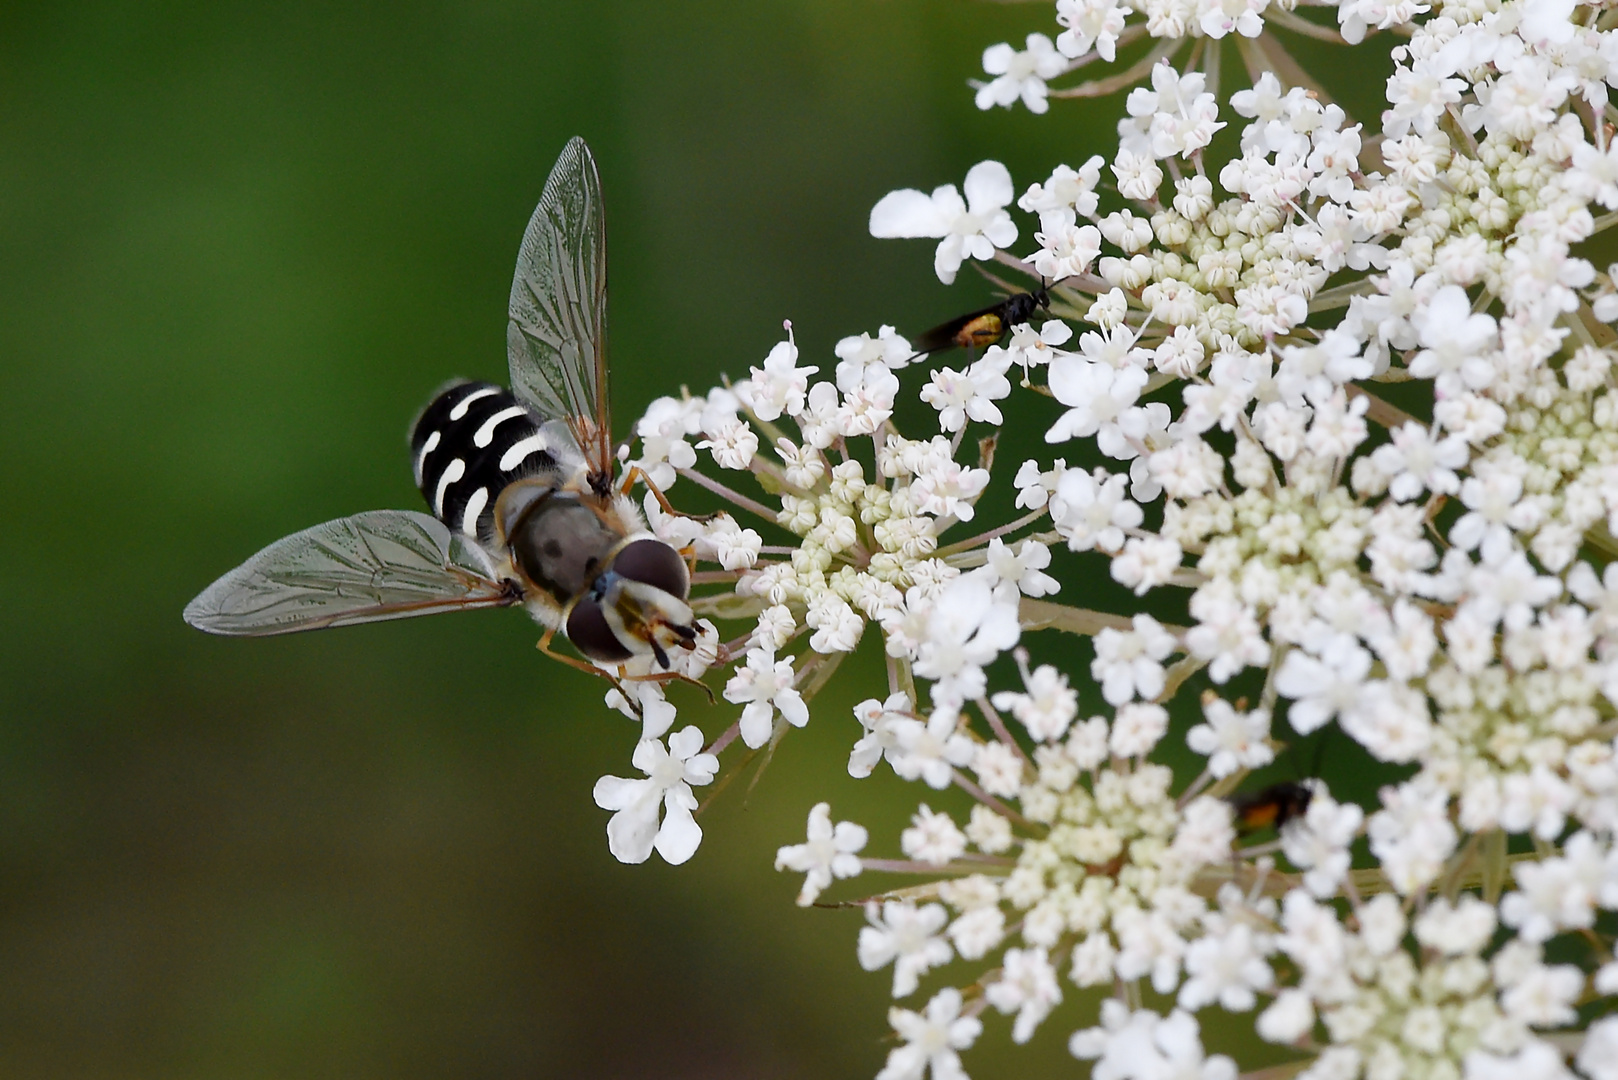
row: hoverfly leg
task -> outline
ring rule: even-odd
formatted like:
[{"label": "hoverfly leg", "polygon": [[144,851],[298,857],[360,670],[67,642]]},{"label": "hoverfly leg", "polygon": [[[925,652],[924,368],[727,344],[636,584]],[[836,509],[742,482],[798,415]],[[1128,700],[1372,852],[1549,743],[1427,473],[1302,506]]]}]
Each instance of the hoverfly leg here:
[{"label": "hoverfly leg", "polygon": [[711,522],[720,516],[722,512],[703,514],[691,514],[677,510],[643,470],[637,466],[630,466],[626,472],[620,490],[620,494],[627,494],[638,479],[656,499],[664,512],[672,516],[687,518],[704,523]]},{"label": "hoverfly leg", "polygon": [[619,679],[610,672],[604,669],[580,659],[552,649],[550,644],[557,630],[548,627],[536,647],[545,655],[588,673],[607,680],[639,711],[633,699],[624,691]]},{"label": "hoverfly leg", "polygon": [[716,698],[713,689],[698,679],[680,672],[668,671],[663,671],[636,675],[624,676],[624,682],[651,682],[666,683],[678,681],[692,685],[700,689],[707,697],[710,704],[716,704]]},{"label": "hoverfly leg", "polygon": [[715,705],[717,700],[713,689],[701,681],[690,676],[682,674],[679,677],[680,681],[687,682],[701,689],[706,696],[710,705]]}]

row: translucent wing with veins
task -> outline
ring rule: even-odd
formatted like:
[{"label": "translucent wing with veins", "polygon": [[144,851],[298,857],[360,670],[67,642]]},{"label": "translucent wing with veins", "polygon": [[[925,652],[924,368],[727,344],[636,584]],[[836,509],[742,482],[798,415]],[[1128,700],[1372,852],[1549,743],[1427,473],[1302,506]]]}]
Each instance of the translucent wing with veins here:
[{"label": "translucent wing with veins", "polygon": [[611,486],[612,448],[604,347],[606,292],[605,228],[600,183],[593,158],[582,138],[570,140],[551,172],[520,246],[509,304],[508,357],[512,389],[549,419],[564,420],[589,464],[591,485],[602,495]]},{"label": "translucent wing with veins", "polygon": [[508,606],[522,599],[516,583],[497,580],[495,568],[481,546],[428,515],[410,511],[378,510],[329,521],[276,541],[216,581],[185,608],[184,618],[190,625],[211,633],[236,636],[265,636],[326,627],[396,619],[453,610]]}]

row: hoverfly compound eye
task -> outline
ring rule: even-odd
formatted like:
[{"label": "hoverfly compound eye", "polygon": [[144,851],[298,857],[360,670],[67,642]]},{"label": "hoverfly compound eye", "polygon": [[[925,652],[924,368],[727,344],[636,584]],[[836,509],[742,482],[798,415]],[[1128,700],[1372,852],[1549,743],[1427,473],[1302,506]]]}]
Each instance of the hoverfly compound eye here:
[{"label": "hoverfly compound eye", "polygon": [[616,554],[611,567],[619,576],[660,589],[681,600],[685,600],[689,592],[689,574],[685,562],[676,550],[662,540],[644,538],[630,542]]},{"label": "hoverfly compound eye", "polygon": [[568,616],[565,632],[569,640],[579,651],[592,660],[605,663],[621,663],[631,658],[632,651],[624,646],[609,624],[599,604],[593,597],[585,596],[576,602]]}]

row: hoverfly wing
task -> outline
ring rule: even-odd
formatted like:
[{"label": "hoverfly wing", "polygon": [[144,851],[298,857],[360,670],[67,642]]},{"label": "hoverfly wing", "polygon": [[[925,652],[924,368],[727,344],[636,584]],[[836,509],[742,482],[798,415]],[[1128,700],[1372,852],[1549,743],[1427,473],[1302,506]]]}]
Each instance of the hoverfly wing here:
[{"label": "hoverfly wing", "polygon": [[963,328],[975,320],[985,315],[998,312],[999,304],[959,316],[926,331],[913,340],[913,351],[917,354],[929,354],[954,348],[960,346],[957,336]]},{"label": "hoverfly wing", "polygon": [[549,419],[565,420],[589,465],[593,479],[612,476],[612,448],[604,347],[606,292],[605,224],[600,183],[593,157],[583,140],[576,137],[567,144],[547,180],[540,201],[529,222],[519,251],[509,303],[508,356],[512,389]]},{"label": "hoverfly wing", "polygon": [[229,636],[262,636],[474,608],[508,606],[522,599],[516,584],[499,580],[490,558],[478,544],[427,515],[410,511],[378,510],[329,521],[275,541],[209,586],[184,609],[185,622],[201,630]]}]

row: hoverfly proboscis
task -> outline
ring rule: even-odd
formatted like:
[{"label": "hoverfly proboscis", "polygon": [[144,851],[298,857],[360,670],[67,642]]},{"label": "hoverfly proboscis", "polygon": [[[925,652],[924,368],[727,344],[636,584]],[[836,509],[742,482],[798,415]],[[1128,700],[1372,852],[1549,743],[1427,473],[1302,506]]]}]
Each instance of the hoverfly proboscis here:
[{"label": "hoverfly proboscis", "polygon": [[[616,484],[604,345],[606,302],[605,228],[599,175],[584,140],[573,138],[551,171],[519,248],[508,311],[507,348],[511,389],[480,382],[456,382],[441,389],[416,420],[411,436],[415,478],[433,514],[380,509],[325,522],[274,542],[213,583],[185,607],[184,620],[198,629],[221,635],[262,636],[477,608],[523,605],[545,629],[539,649],[584,670],[603,675],[639,655],[671,669],[670,648],[690,648],[697,637],[689,598],[690,570],[680,552],[650,532],[628,492],[635,470]],[[594,665],[552,650],[549,643],[559,631]]]}]

